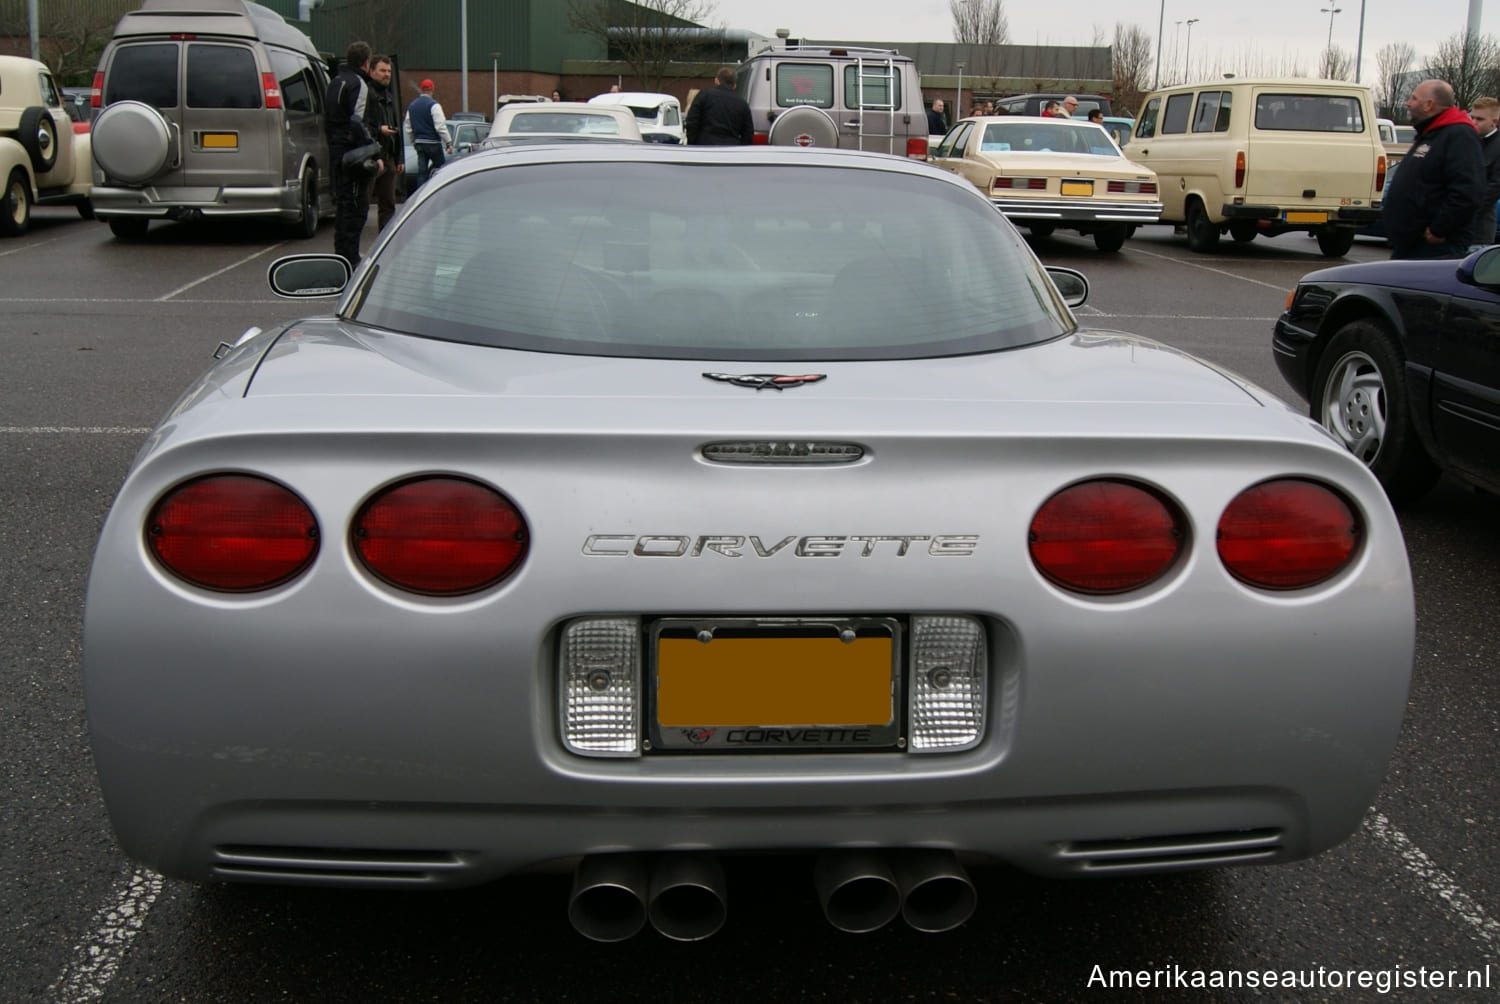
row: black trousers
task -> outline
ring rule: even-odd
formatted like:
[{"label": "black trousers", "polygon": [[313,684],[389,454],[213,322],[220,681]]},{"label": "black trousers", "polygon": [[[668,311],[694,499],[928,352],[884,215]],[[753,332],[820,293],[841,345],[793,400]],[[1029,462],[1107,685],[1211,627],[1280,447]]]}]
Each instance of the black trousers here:
[{"label": "black trousers", "polygon": [[359,245],[360,237],[367,220],[369,208],[369,176],[361,172],[344,169],[341,162],[343,151],[332,152],[333,170],[333,191],[335,207],[334,251],[346,259],[352,268],[360,262]]}]

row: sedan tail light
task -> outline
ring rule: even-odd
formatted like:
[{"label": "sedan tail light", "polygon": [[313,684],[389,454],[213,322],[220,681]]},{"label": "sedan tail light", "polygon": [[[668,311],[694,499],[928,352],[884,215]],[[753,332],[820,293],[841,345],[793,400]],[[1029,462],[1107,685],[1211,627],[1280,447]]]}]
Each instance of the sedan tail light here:
[{"label": "sedan tail light", "polygon": [[1034,516],[1030,530],[1030,552],[1039,570],[1058,585],[1073,591],[1091,594],[1119,593],[1144,586],[1166,572],[1176,560],[1185,538],[1183,518],[1177,508],[1155,492],[1131,483],[1111,480],[1095,480],[1074,485],[1053,495]]},{"label": "sedan tail light", "polygon": [[1321,484],[1299,479],[1281,479],[1257,484],[1236,496],[1219,520],[1217,546],[1221,561],[1234,576],[1251,585],[1269,589],[1297,589],[1323,582],[1345,567],[1353,556],[1363,531],[1358,518],[1344,498]]},{"label": "sedan tail light", "polygon": [[158,501],[147,518],[146,537],[150,550],[167,570],[189,583],[212,590],[239,592],[265,590],[291,580],[310,565],[319,547],[318,525],[309,507],[289,489],[263,478],[238,474],[220,474],[197,479],[174,488]]},{"label": "sedan tail light", "polygon": [[404,482],[386,489],[365,503],[351,524],[352,548],[367,569],[379,578],[399,588],[416,593],[451,596],[477,592],[501,581],[519,567],[527,552],[529,537],[526,522],[516,507],[498,491],[472,481],[451,477],[432,477]]}]

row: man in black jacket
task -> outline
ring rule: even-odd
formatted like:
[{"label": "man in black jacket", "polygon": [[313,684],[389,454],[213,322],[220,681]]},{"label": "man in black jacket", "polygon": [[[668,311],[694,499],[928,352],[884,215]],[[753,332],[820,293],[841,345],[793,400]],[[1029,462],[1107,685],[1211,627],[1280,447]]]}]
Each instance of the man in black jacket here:
[{"label": "man in black jacket", "polygon": [[753,143],[753,127],[751,113],[747,102],[735,92],[737,77],[734,68],[725,66],[718,69],[715,79],[718,86],[701,91],[694,100],[687,114],[684,129],[688,143],[696,145],[749,145]]},{"label": "man in black jacket", "polygon": [[1431,78],[1417,85],[1405,104],[1418,134],[1385,193],[1383,215],[1393,258],[1461,258],[1467,254],[1475,217],[1484,194],[1484,173],[1479,138],[1468,115],[1455,106],[1455,95],[1449,83]]},{"label": "man in black jacket", "polygon": [[[334,250],[348,261],[352,269],[360,261],[359,240],[368,215],[370,176],[357,169],[345,167],[342,160],[347,152],[374,143],[365,119],[370,89],[367,74],[371,51],[367,43],[357,40],[348,46],[344,64],[329,84],[326,96],[326,133],[330,150],[331,170],[335,210]],[[377,173],[384,165],[377,161]]]},{"label": "man in black jacket", "polygon": [[395,98],[390,89],[393,68],[391,58],[383,54],[376,54],[370,58],[370,96],[366,108],[365,121],[369,130],[379,144],[385,169],[374,179],[371,191],[373,199],[376,203],[378,228],[382,230],[394,213],[397,179],[404,170],[404,145],[401,134],[399,112]]},{"label": "man in black jacket", "polygon": [[1493,97],[1483,96],[1471,102],[1469,113],[1480,139],[1482,160],[1485,168],[1486,189],[1475,222],[1475,231],[1471,236],[1471,247],[1487,246],[1494,243],[1497,220],[1496,202],[1500,199],[1500,130],[1500,101]]}]

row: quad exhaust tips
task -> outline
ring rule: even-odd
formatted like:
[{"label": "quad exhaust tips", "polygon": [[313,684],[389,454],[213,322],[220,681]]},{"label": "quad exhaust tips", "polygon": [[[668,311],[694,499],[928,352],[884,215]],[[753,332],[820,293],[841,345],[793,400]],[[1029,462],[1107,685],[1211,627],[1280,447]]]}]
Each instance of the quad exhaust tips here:
[{"label": "quad exhaust tips", "polygon": [[818,857],[814,872],[815,886],[827,920],[838,930],[853,933],[865,933],[881,929],[899,914],[914,930],[933,933],[948,931],[961,925],[971,916],[977,903],[977,893],[968,875],[951,850],[905,850],[893,854],[872,850],[826,852]]},{"label": "quad exhaust tips", "polygon": [[637,934],[649,922],[661,935],[676,941],[697,941],[711,936],[721,928],[727,917],[727,900],[723,869],[716,857],[694,854],[666,855],[649,862],[638,854],[594,855],[584,858],[576,870],[568,911],[569,921],[580,934],[597,942],[623,941]]}]

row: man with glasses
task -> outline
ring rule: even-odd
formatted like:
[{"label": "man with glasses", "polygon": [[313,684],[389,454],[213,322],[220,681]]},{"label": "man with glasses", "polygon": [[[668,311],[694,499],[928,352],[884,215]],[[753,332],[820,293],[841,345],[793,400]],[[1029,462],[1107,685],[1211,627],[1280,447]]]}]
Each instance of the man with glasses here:
[{"label": "man with glasses", "polygon": [[1061,106],[1062,110],[1059,117],[1072,118],[1079,105],[1078,97],[1069,94],[1063,101]]}]

